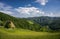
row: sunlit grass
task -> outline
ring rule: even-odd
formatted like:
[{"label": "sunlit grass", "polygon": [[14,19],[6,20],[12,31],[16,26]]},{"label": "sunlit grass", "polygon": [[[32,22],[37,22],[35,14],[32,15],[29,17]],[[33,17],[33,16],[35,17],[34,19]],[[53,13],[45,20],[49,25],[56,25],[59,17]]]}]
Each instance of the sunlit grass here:
[{"label": "sunlit grass", "polygon": [[34,22],[28,20],[27,22],[30,24],[34,24]]},{"label": "sunlit grass", "polygon": [[46,32],[37,32],[29,30],[23,29],[16,29],[18,28],[14,29],[10,29],[0,28],[0,39],[59,39],[60,37],[60,33],[58,32],[54,33]]}]

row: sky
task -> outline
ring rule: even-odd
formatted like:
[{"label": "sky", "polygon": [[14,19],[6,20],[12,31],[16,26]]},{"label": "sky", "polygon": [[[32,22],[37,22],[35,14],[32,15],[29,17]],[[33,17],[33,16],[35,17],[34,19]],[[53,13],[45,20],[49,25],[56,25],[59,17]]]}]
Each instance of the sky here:
[{"label": "sky", "polygon": [[30,17],[34,17],[45,16],[56,17],[60,17],[60,0],[0,0],[0,12],[4,12],[3,13],[11,15],[11,16],[23,18]]}]

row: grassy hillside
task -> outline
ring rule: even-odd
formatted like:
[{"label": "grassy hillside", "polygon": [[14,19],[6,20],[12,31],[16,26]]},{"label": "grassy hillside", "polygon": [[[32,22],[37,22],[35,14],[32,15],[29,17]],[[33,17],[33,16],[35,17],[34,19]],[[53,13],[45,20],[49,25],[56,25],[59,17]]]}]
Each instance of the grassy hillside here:
[{"label": "grassy hillside", "polygon": [[48,32],[37,32],[24,29],[17,29],[17,28],[13,30],[12,29],[8,29],[8,30],[4,28],[0,28],[0,39],[60,39],[60,33],[58,32],[54,33],[56,32],[52,33]]}]

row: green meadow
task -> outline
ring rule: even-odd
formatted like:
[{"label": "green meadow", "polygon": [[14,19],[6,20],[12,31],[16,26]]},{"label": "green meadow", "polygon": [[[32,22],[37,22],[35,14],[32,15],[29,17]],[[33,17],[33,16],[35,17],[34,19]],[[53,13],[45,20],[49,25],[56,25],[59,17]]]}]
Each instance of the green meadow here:
[{"label": "green meadow", "polygon": [[18,28],[14,29],[10,29],[0,28],[0,39],[60,39],[60,33],[58,32],[40,32],[32,31],[25,29],[16,29]]}]

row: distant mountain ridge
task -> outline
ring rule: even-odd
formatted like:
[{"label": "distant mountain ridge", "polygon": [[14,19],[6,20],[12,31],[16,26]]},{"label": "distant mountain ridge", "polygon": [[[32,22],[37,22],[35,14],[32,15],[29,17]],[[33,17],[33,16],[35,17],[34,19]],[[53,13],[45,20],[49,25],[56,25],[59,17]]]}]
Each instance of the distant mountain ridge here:
[{"label": "distant mountain ridge", "polygon": [[32,20],[37,23],[41,25],[42,26],[48,26],[53,29],[55,30],[56,29],[60,29],[60,17],[50,17],[46,16],[43,16],[39,17],[34,17],[28,18],[28,20]]}]

